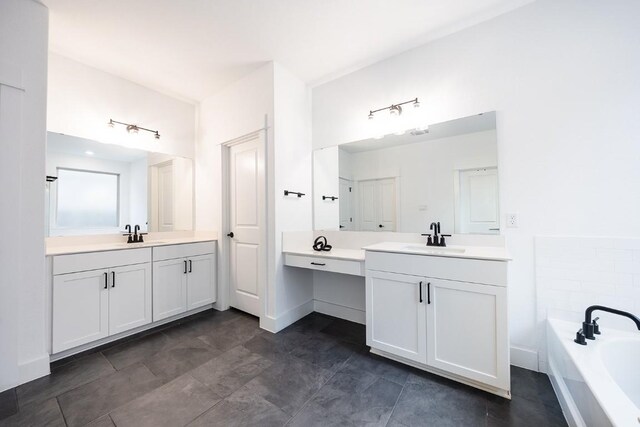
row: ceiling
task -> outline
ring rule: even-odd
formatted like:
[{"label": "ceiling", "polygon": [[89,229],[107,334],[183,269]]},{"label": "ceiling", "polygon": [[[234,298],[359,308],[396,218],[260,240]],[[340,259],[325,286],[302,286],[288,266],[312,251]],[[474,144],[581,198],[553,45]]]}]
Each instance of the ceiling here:
[{"label": "ceiling", "polygon": [[133,162],[147,157],[149,153],[145,151],[111,144],[105,144],[86,139],[58,133],[52,132],[47,132],[47,151],[60,153],[77,156],[86,157],[123,162]]},{"label": "ceiling", "polygon": [[42,0],[50,8],[50,47],[52,51],[165,93],[193,101],[201,100],[271,60],[279,63],[310,85],[326,81],[442,36],[496,16],[533,0],[196,0]]}]

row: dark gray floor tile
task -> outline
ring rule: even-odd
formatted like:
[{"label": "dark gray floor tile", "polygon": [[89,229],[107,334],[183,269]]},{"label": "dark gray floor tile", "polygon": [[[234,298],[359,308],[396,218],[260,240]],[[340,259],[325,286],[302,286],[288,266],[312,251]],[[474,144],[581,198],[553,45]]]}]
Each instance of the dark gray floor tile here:
[{"label": "dark gray floor tile", "polygon": [[16,389],[19,406],[22,407],[30,403],[35,402],[43,401],[59,395],[77,387],[114,372],[114,368],[102,354],[96,353],[87,356],[72,362],[52,371],[50,375],[43,377],[22,385]]},{"label": "dark gray floor tile", "polygon": [[383,357],[370,353],[368,348],[361,350],[352,355],[340,371],[341,372],[356,376],[366,373],[370,373],[403,386],[412,370],[407,366]]},{"label": "dark gray floor tile", "polygon": [[354,343],[355,344],[364,346],[366,343],[366,329],[365,325],[359,324],[341,319],[334,319],[330,324],[321,330],[322,333],[332,336],[337,339]]},{"label": "dark gray floor tile", "polygon": [[103,352],[104,355],[118,371],[129,366],[147,359],[160,351],[165,350],[176,344],[176,341],[171,339],[162,332],[155,332],[155,333],[143,336],[139,338],[108,349]]},{"label": "dark gray floor tile", "polygon": [[517,396],[513,396],[512,400],[503,399],[496,396],[488,398],[488,426],[519,426],[528,427],[547,426],[551,427],[567,425],[562,412],[539,401],[533,401]]},{"label": "dark gray floor tile", "polygon": [[325,328],[331,324],[335,319],[334,317],[328,316],[317,312],[313,312],[288,327],[283,331],[292,330],[296,330],[302,332],[316,332],[321,330]]},{"label": "dark gray floor tile", "polygon": [[249,392],[261,396],[290,415],[294,415],[297,410],[332,376],[332,372],[310,364],[287,355],[283,360],[276,363],[245,385],[244,389]]},{"label": "dark gray floor tile", "polygon": [[105,415],[91,422],[84,427],[115,427],[115,425],[109,415]]},{"label": "dark gray floor tile", "polygon": [[161,378],[166,382],[176,378],[181,375],[222,354],[219,350],[215,350],[197,338],[192,338],[179,341],[174,346],[159,352],[147,359],[143,362],[155,375]]},{"label": "dark gray floor tile", "polygon": [[65,422],[56,398],[51,398],[47,400],[35,402],[25,405],[18,413],[0,421],[0,426],[25,427],[45,426],[50,427],[65,427]]},{"label": "dark gray floor tile", "polygon": [[242,389],[234,393],[226,399],[215,406],[210,410],[189,424],[190,427],[210,426],[233,427],[272,427],[284,426],[290,417],[284,412],[276,406],[261,397]]},{"label": "dark gray floor tile", "polygon": [[512,396],[522,397],[534,401],[538,401],[548,405],[559,407],[557,399],[547,375],[537,372],[513,366],[511,368],[511,376]]},{"label": "dark gray floor tile", "polygon": [[408,426],[420,425],[425,426],[480,426],[486,423],[487,402],[485,394],[476,390],[433,375],[426,374],[422,375],[411,374],[408,379],[393,411],[391,418],[395,423]]},{"label": "dark gray floor tile", "polygon": [[238,311],[232,309],[224,311],[211,310],[191,318],[187,321],[162,330],[168,337],[178,340],[193,338],[206,334],[211,333],[222,327],[224,323],[243,317]]},{"label": "dark gray floor tile", "polygon": [[198,337],[206,343],[217,350],[226,351],[231,349],[246,342],[252,338],[263,333],[259,327],[258,318],[243,316],[225,323],[223,328],[219,328],[210,333],[204,334]]},{"label": "dark gray floor tile", "polygon": [[242,346],[238,346],[213,359],[191,371],[191,375],[200,382],[206,385],[218,395],[224,397],[234,392],[273,364],[272,361],[248,350]]},{"label": "dark gray floor tile", "polygon": [[329,426],[363,426],[385,426],[389,418],[402,389],[401,385],[376,376],[371,374],[362,373],[358,377],[339,372],[331,378],[291,421],[290,426],[312,426],[316,425]]},{"label": "dark gray floor tile", "polygon": [[272,335],[276,336],[277,334],[264,333],[256,336],[243,344],[243,346],[252,352],[260,355],[268,359],[275,361],[279,360],[289,353],[288,346],[279,339],[270,339],[267,335]]},{"label": "dark gray floor tile", "polygon": [[325,369],[333,371],[340,369],[343,365],[356,351],[360,350],[360,347],[352,343],[329,339],[317,336],[313,336],[312,338],[306,341],[296,348],[292,350],[290,354],[311,364],[316,365]]},{"label": "dark gray floor tile", "polygon": [[161,385],[162,381],[158,378],[143,364],[138,363],[70,391],[57,397],[68,425],[73,426],[83,425],[100,417]]},{"label": "dark gray floor tile", "polygon": [[18,408],[16,393],[15,388],[10,389],[0,393],[0,420],[8,417],[9,416],[13,415],[17,412]]},{"label": "dark gray floor tile", "polygon": [[140,397],[126,405],[119,408],[112,412],[111,416],[117,426],[153,427],[166,426],[183,426],[190,422],[220,401],[220,397],[204,385],[188,374],[184,374],[152,392]]}]

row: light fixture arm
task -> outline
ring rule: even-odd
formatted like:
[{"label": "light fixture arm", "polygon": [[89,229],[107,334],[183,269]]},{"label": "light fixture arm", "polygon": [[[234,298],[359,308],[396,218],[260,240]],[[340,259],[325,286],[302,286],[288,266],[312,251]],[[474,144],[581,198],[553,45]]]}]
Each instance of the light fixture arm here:
[{"label": "light fixture arm", "polygon": [[403,102],[395,104],[391,104],[390,106],[377,109],[373,110],[370,110],[369,115],[369,117],[372,117],[375,113],[386,110],[393,110],[395,109],[399,111],[403,111],[402,110],[401,106],[411,103],[415,105],[419,105],[419,102],[417,97],[413,99]]},{"label": "light fixture arm", "polygon": [[125,126],[128,132],[132,130],[136,131],[141,130],[153,133],[156,139],[160,139],[160,136],[159,131],[146,128],[133,124],[131,124],[110,119],[108,125],[112,127],[113,127],[114,124],[117,124]]}]

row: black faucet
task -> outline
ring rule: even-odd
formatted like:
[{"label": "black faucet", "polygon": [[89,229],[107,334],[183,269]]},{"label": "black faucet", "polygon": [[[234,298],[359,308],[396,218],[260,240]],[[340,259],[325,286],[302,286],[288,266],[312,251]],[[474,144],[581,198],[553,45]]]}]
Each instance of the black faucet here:
[{"label": "black faucet", "polygon": [[449,237],[452,235],[446,234],[441,234],[441,227],[440,222],[432,222],[430,225],[430,230],[432,230],[434,234],[420,234],[423,236],[428,236],[427,242],[426,246],[433,246],[446,247],[445,237]]},{"label": "black faucet", "polygon": [[586,345],[585,338],[593,340],[595,339],[595,334],[600,334],[599,327],[597,323],[598,318],[592,320],[592,313],[597,310],[607,312],[629,318],[635,323],[638,330],[640,331],[640,318],[639,318],[628,312],[604,306],[596,305],[588,307],[585,311],[585,320],[582,324],[582,329],[577,332],[575,342],[582,345]]},{"label": "black faucet", "polygon": [[127,230],[127,233],[124,233],[123,236],[128,236],[127,243],[134,243],[134,241],[132,237],[131,225],[129,224],[128,223],[125,227],[125,230]]}]

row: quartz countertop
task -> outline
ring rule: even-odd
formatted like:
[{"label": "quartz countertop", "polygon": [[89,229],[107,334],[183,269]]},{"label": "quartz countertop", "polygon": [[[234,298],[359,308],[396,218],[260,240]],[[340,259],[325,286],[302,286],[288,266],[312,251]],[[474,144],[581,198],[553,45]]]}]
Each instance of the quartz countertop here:
[{"label": "quartz countertop", "polygon": [[429,246],[413,243],[387,242],[382,242],[363,247],[363,251],[385,252],[416,255],[446,257],[500,261],[510,261],[511,258],[505,248],[501,246],[451,246],[443,247]]},{"label": "quartz countertop", "polygon": [[332,248],[332,250],[327,252],[323,251],[321,252],[310,249],[295,249],[282,251],[286,254],[309,256],[324,258],[344,260],[364,262],[365,258],[365,254],[364,250],[358,249],[354,249]]},{"label": "quartz countertop", "polygon": [[78,243],[70,245],[47,245],[46,250],[46,256],[51,256],[84,253],[120,250],[142,248],[146,248],[169,245],[184,244],[212,241],[217,241],[217,238],[209,236],[190,236],[188,237],[179,237],[163,238],[161,237],[141,243],[135,243],[127,244],[125,238],[121,241],[93,243]]}]

